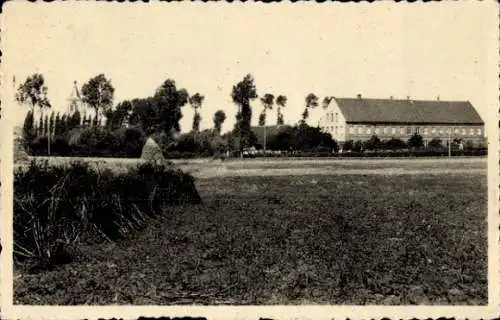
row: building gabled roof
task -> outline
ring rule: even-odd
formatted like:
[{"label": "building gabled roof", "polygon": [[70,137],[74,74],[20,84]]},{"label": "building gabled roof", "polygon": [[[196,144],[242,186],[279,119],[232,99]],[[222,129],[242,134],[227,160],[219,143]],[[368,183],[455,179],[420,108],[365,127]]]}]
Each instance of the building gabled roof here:
[{"label": "building gabled roof", "polygon": [[348,123],[406,123],[433,124],[472,124],[483,125],[484,122],[470,102],[466,101],[442,101],[438,100],[432,101],[416,100],[376,99],[354,98],[334,98]]}]

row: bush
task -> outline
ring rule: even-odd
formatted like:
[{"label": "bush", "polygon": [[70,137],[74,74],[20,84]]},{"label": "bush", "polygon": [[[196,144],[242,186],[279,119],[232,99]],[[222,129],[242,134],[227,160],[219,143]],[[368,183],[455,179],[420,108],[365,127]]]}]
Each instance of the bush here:
[{"label": "bush", "polygon": [[187,203],[199,203],[201,200],[196,190],[193,177],[178,170],[151,163],[142,164],[126,173],[117,174],[108,169],[100,170],[91,169],[89,165],[76,162],[66,166],[50,166],[46,163],[41,164],[33,161],[27,169],[21,169],[14,174],[14,261],[31,260],[37,266],[50,267],[66,262],[70,257],[67,249],[82,241],[101,241],[105,239],[114,240],[124,237],[131,231],[141,229],[149,217],[162,213],[165,207]]}]

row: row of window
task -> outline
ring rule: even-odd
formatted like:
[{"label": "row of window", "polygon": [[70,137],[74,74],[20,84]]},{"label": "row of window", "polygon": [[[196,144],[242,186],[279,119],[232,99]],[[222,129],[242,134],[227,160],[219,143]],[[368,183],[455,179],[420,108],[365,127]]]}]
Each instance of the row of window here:
[{"label": "row of window", "polygon": [[337,134],[339,134],[343,132],[343,126],[325,126],[327,127],[322,127],[322,130],[325,132]]},{"label": "row of window", "polygon": [[416,127],[384,127],[380,128],[376,127],[374,128],[362,126],[350,126],[349,131],[352,134],[376,134],[393,134],[410,135],[414,133],[425,135],[437,135],[435,134],[444,135],[461,135],[465,136],[468,135],[472,136],[475,135],[482,136],[482,128],[453,128],[449,127],[445,128],[441,127],[431,127],[433,128],[426,127],[422,128]]},{"label": "row of window", "polygon": [[331,112],[333,113],[328,113],[326,114],[327,118],[327,122],[338,122],[338,113],[335,113]]}]

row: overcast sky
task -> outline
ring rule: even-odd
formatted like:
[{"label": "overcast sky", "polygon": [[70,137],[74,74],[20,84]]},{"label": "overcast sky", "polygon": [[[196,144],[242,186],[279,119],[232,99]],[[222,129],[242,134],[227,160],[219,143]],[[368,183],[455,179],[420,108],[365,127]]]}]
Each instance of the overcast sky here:
[{"label": "overcast sky", "polygon": [[[129,4],[86,2],[30,3],[13,1],[4,5],[2,33],[4,80],[7,86],[15,74],[18,84],[35,71],[44,74],[49,91],[49,97],[56,110],[64,110],[75,79],[81,85],[96,74],[105,73],[115,88],[115,103],[128,99],[149,96],[167,78],[174,79],[179,87],[184,87],[191,93],[199,92],[206,97],[202,109],[202,128],[213,127],[212,116],[216,110],[223,109],[228,116],[223,131],[233,127],[236,108],[230,97],[232,86],[249,73],[254,76],[259,96],[265,93],[284,94],[289,98],[284,121],[292,125],[297,122],[303,109],[305,96],[311,91],[321,98],[325,96],[354,97],[359,93],[365,97],[386,98],[392,95],[396,98],[434,99],[439,95],[442,100],[470,100],[483,118],[496,126],[497,119],[487,115],[497,111],[498,8],[494,1],[484,2],[480,1],[406,4],[387,2],[367,4],[325,3],[266,4],[190,3]],[[186,105],[181,125],[183,131],[190,130],[193,111]],[[10,119],[16,122],[23,118],[21,108],[12,104]],[[259,100],[252,102],[255,124],[262,107]],[[276,123],[276,113],[272,112],[267,123]]]}]

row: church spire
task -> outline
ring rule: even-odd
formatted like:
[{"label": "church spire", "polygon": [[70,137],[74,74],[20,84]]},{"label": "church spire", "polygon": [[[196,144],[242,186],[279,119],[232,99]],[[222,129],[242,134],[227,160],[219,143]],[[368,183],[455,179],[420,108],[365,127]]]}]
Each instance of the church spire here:
[{"label": "church spire", "polygon": [[69,104],[69,108],[68,113],[71,114],[76,111],[80,109],[82,102],[79,90],[76,81],[74,81],[74,84],[71,93],[70,97],[68,99]]}]

